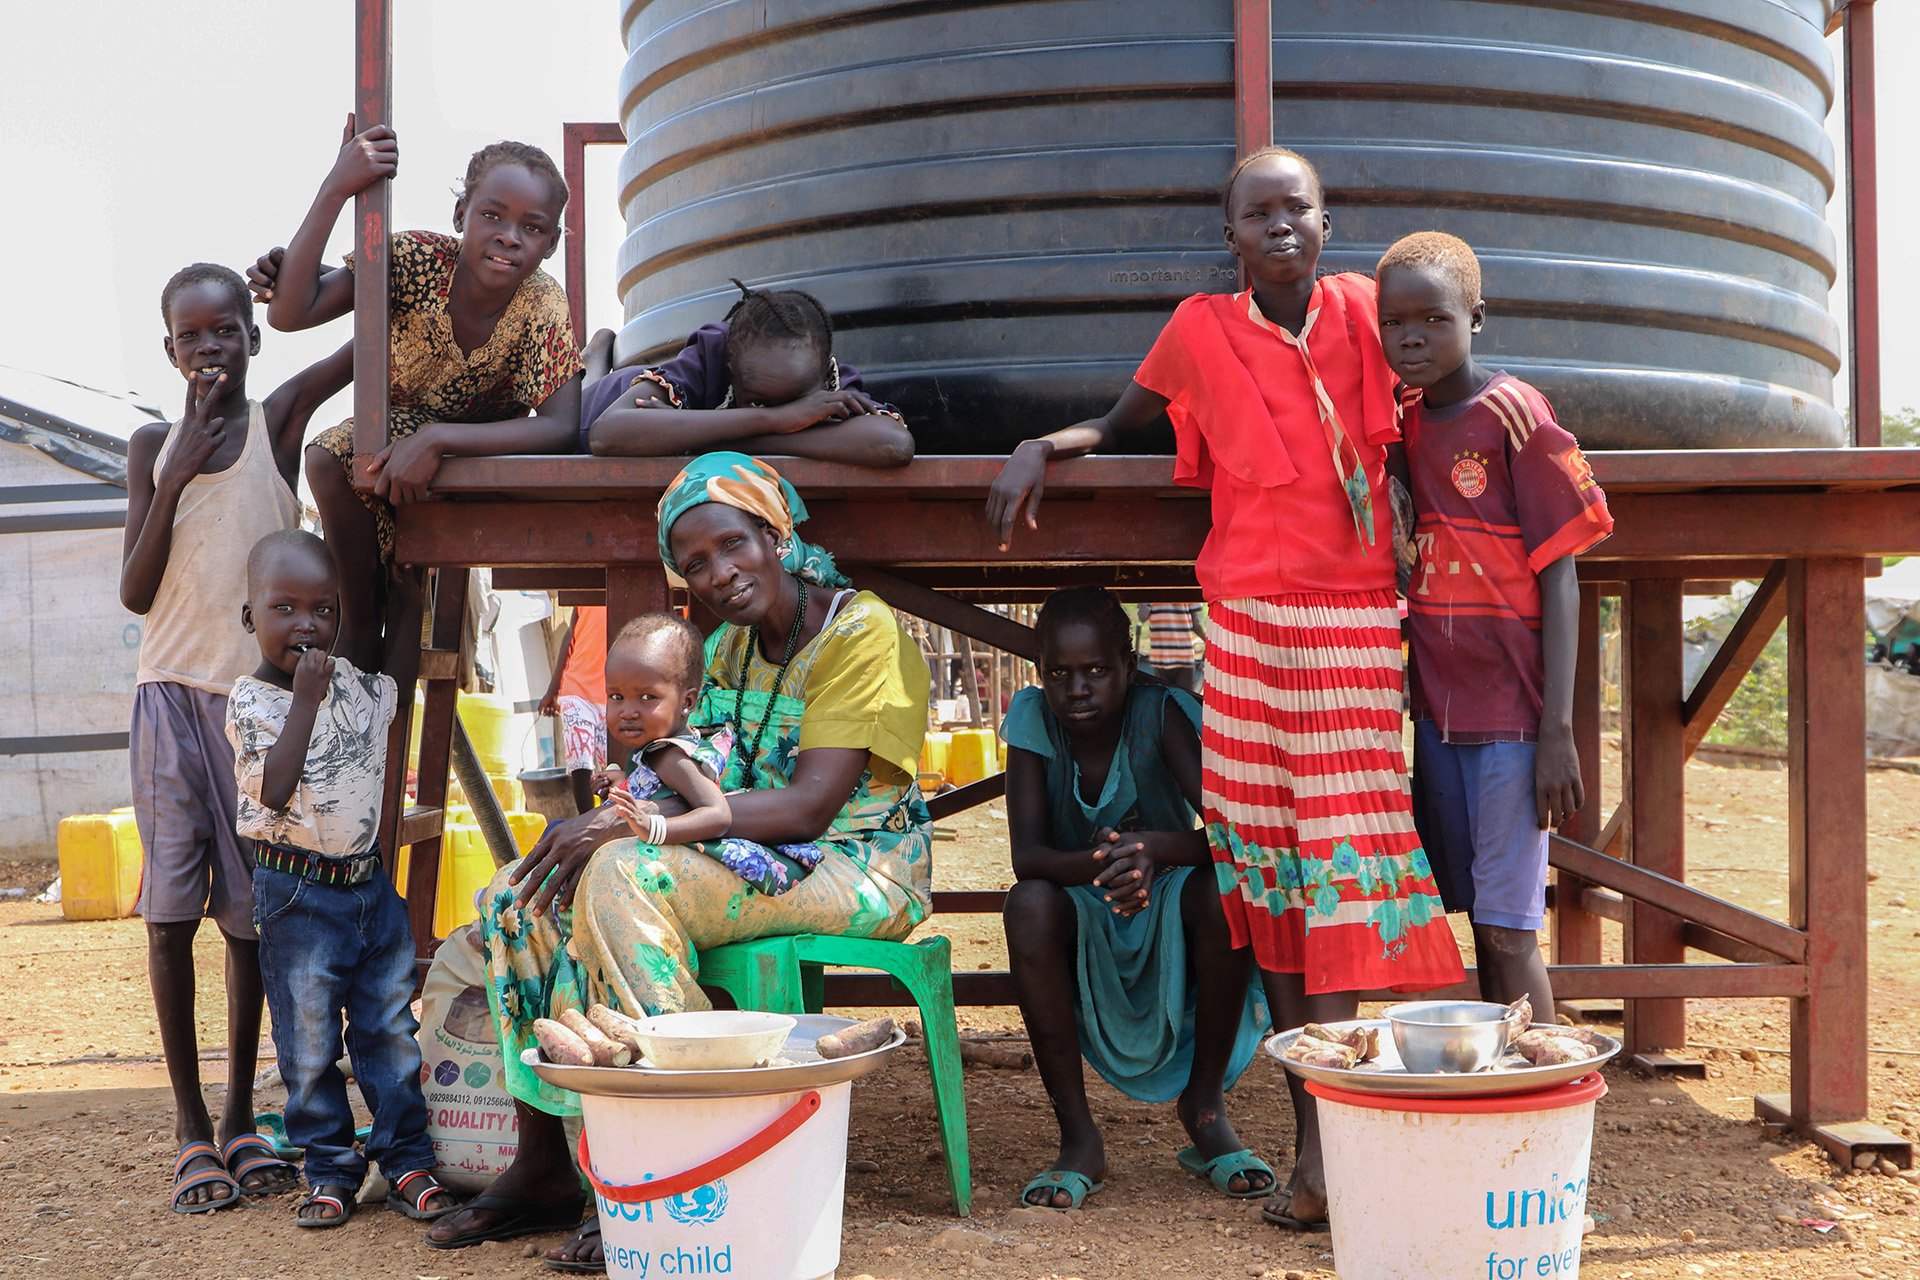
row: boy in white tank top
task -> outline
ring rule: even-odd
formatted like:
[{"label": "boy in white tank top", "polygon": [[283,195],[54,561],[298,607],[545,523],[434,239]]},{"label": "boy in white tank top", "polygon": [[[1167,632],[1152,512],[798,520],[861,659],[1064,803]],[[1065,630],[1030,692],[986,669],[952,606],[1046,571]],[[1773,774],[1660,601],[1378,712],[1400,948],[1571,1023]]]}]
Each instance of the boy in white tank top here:
[{"label": "boy in white tank top", "polygon": [[[145,855],[139,910],[147,921],[150,977],[174,1100],[178,1143],[170,1205],[178,1212],[196,1213],[239,1204],[241,1196],[285,1191],[297,1182],[296,1171],[254,1133],[252,1091],[263,998],[252,915],[251,864],[236,838],[234,756],[225,734],[228,687],[257,664],[257,648],[238,623],[248,551],[265,534],[295,527],[300,507],[294,493],[305,427],[314,409],[351,381],[351,346],[299,373],[260,404],[247,398],[246,373],[261,340],[244,280],[226,267],[202,263],[177,271],[161,294],[166,353],[188,383],[185,414],[179,423],[143,426],[128,446],[128,511],[120,589],[122,604],[145,617],[130,734],[133,805]],[[212,915],[227,940],[230,1079],[217,1133],[201,1092],[194,1018],[193,940],[203,916]]]}]

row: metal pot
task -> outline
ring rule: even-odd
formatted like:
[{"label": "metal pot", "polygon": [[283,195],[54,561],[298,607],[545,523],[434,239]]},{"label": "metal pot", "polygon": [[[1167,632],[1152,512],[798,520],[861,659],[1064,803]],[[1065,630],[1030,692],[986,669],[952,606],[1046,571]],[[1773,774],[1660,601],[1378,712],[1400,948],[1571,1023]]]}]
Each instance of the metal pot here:
[{"label": "metal pot", "polygon": [[1493,1066],[1505,1052],[1512,1037],[1523,1029],[1518,1011],[1496,1003],[1473,1001],[1415,1001],[1392,1006],[1384,1011],[1401,1060],[1407,1071],[1418,1074],[1479,1072]]}]

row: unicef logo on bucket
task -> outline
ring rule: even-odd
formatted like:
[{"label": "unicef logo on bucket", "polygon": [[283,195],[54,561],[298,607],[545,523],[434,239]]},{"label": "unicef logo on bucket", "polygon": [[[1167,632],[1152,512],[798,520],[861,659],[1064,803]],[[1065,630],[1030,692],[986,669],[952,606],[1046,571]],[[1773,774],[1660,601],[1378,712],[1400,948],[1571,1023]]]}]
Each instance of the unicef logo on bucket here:
[{"label": "unicef logo on bucket", "polygon": [[675,1222],[691,1225],[705,1225],[717,1222],[726,1213],[729,1198],[725,1180],[717,1180],[686,1193],[669,1197],[664,1202],[668,1214]]},{"label": "unicef logo on bucket", "polygon": [[[616,1202],[597,1192],[594,1198],[603,1217],[637,1223],[642,1222],[655,1223],[655,1204],[660,1204],[674,1222],[683,1225],[710,1225],[718,1222],[727,1211],[730,1197],[725,1180],[718,1180],[681,1194],[633,1204]],[[652,1181],[650,1176],[642,1181]]]}]

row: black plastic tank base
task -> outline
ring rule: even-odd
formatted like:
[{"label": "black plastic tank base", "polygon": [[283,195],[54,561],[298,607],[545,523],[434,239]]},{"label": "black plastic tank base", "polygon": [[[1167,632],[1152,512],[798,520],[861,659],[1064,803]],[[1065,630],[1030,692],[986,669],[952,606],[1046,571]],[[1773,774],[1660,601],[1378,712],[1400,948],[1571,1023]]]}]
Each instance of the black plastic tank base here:
[{"label": "black plastic tank base", "polygon": [[[1219,186],[1234,157],[1231,0],[1054,0],[1050,2],[873,4],[847,0],[629,0],[621,17],[627,51],[620,112],[629,141],[621,169],[620,358],[664,356],[736,297],[727,278],[815,292],[837,318],[836,352],[864,370],[876,395],[902,406],[924,453],[992,452],[1108,408],[1181,298],[1235,287],[1235,262],[1223,251]],[[1835,162],[1823,124],[1834,90],[1824,31],[1830,0],[1659,0],[1609,7],[1580,0],[1277,0],[1273,56],[1276,140],[1306,154],[1323,172],[1334,228],[1322,268],[1367,271],[1391,241],[1414,230],[1460,234],[1481,256],[1490,315],[1477,354],[1539,385],[1588,448],[1689,448],[1841,445],[1845,429],[1831,402],[1840,333],[1827,308],[1837,246],[1824,218]]]}]

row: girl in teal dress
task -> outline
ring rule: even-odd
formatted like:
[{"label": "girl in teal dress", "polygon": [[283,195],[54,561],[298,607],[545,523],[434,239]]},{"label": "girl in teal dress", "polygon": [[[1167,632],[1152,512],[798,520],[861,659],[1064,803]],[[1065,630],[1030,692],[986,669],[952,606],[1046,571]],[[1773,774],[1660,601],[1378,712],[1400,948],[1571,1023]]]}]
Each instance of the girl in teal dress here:
[{"label": "girl in teal dress", "polygon": [[1117,1089],[1143,1102],[1174,1101],[1193,1144],[1178,1155],[1181,1165],[1236,1199],[1264,1196],[1273,1186],[1272,1169],[1239,1141],[1225,1115],[1224,1090],[1251,1061],[1266,1017],[1247,951],[1233,949],[1212,875],[1205,834],[1196,826],[1200,789],[1199,705],[1185,692],[1136,680],[1130,621],[1114,596],[1098,587],[1055,592],[1038,619],[1041,686],[1017,693],[1004,720],[1008,816],[1015,883],[1004,906],[1010,965],[1037,1064],[1061,1127],[1061,1145],[1054,1167],[1028,1182],[1021,1198],[1029,1205],[1072,1210],[1104,1186],[1106,1163],[1102,1137],[1088,1107],[1081,1058]]}]

